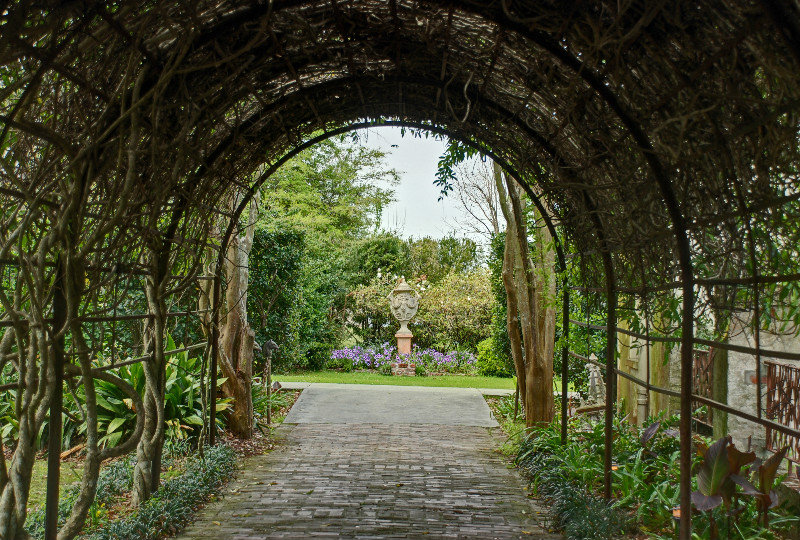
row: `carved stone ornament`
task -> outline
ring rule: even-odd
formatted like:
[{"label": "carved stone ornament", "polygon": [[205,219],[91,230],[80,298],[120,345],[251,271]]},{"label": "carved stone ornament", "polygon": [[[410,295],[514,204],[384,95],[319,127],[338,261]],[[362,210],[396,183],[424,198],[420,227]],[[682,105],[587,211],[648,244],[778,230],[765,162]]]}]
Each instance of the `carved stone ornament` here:
[{"label": "carved stone ornament", "polygon": [[420,295],[401,278],[398,282],[396,288],[389,294],[390,308],[393,316],[400,322],[401,326],[398,334],[409,334],[411,333],[407,326],[410,321],[416,314],[418,310]]},{"label": "carved stone ornament", "polygon": [[[588,363],[587,367],[589,374],[589,389],[586,403],[591,405],[605,403],[606,393],[605,381],[603,375],[599,366],[593,363]],[[590,356],[591,359],[597,361],[597,357],[593,352]]]}]

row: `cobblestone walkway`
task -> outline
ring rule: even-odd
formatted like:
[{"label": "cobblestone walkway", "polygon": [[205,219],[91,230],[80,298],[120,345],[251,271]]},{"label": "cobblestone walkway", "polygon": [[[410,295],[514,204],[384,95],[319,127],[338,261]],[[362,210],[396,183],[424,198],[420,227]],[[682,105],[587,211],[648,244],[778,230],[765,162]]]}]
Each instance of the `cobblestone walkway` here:
[{"label": "cobblestone walkway", "polygon": [[225,539],[332,537],[362,538],[556,538],[546,533],[540,508],[525,495],[524,485],[516,471],[508,469],[494,449],[498,444],[496,428],[418,424],[308,424],[282,425],[278,432],[284,440],[272,453],[247,460],[247,467],[230,486],[221,500],[208,506],[180,538]]}]

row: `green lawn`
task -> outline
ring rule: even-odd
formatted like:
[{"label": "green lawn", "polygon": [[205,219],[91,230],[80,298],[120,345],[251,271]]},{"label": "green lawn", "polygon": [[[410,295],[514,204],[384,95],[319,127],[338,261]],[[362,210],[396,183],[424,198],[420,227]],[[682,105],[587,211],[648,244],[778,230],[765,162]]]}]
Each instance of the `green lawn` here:
[{"label": "green lawn", "polygon": [[[32,507],[43,506],[45,502],[46,490],[47,468],[47,459],[45,458],[36,460],[33,467],[28,504]],[[60,474],[60,488],[62,492],[68,486],[74,484],[79,484],[81,480],[83,469],[83,463],[75,461],[65,461],[61,463]]]},{"label": "green lawn", "polygon": [[452,375],[417,377],[392,376],[369,372],[354,372],[348,373],[333,371],[319,371],[288,374],[273,374],[273,379],[282,382],[308,382],[331,383],[389,385],[476,388],[509,389],[515,389],[515,378],[508,378],[462,375]]}]

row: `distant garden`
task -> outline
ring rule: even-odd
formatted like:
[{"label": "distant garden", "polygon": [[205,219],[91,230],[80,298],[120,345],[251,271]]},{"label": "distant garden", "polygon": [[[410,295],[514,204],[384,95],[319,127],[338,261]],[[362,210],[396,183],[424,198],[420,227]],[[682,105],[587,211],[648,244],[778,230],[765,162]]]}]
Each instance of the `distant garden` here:
[{"label": "distant garden", "polygon": [[397,324],[390,313],[387,297],[401,275],[421,294],[420,310],[411,324],[415,345],[414,360],[428,373],[462,373],[511,377],[514,371],[508,344],[500,271],[502,264],[502,235],[491,245],[482,246],[470,238],[457,237],[405,239],[399,231],[378,230],[382,213],[393,199],[397,172],[386,167],[384,153],[341,139],[333,139],[305,151],[275,174],[263,192],[250,258],[248,313],[258,344],[272,338],[281,347],[272,358],[273,371],[378,369],[390,360]]}]

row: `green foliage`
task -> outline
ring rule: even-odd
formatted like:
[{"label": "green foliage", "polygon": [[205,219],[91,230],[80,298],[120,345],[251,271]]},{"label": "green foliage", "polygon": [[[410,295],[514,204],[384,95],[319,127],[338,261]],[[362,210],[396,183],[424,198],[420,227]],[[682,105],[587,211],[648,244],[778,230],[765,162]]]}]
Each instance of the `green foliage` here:
[{"label": "green foliage", "polygon": [[406,267],[401,274],[409,276],[419,276],[434,284],[438,283],[451,273],[461,274],[473,271],[479,267],[480,253],[477,245],[473,240],[466,238],[460,238],[450,235],[437,240],[429,237],[407,240],[404,244]]},{"label": "green foliage", "polygon": [[342,136],[323,141],[302,152],[278,170],[262,189],[262,199],[265,209],[262,220],[277,229],[303,230],[307,235],[308,241],[316,247],[323,247],[330,241],[358,237],[377,227],[383,210],[394,198],[392,187],[398,182],[398,172],[388,168],[385,162],[386,152],[349,142]]},{"label": "green foliage", "polygon": [[95,499],[95,504],[99,504],[107,506],[123,493],[132,489],[133,483],[133,471],[135,464],[135,456],[128,456],[128,457],[114,461],[102,469],[97,485],[97,489]]},{"label": "green foliage", "polygon": [[[43,506],[40,508],[32,509],[28,514],[25,523],[25,528],[32,538],[40,539],[44,538],[45,528],[45,510]],[[73,486],[63,491],[60,495],[58,507],[58,520],[59,526],[63,525],[69,516],[73,505],[78,495],[78,486]],[[91,526],[91,519],[89,524]]]},{"label": "green foliage", "polygon": [[[273,175],[261,191],[261,207],[251,257],[248,308],[258,343],[273,339],[281,347],[273,356],[273,369],[278,372],[294,369],[319,369],[325,365],[333,349],[353,339],[372,345],[393,340],[394,322],[389,315],[385,295],[353,306],[353,295],[364,301],[364,289],[370,289],[378,273],[388,283],[391,276],[425,276],[432,285],[447,280],[450,273],[469,274],[479,271],[480,253],[474,241],[456,238],[405,240],[392,233],[376,231],[383,208],[393,200],[398,173],[385,165],[385,153],[359,145],[357,138],[337,137],[316,145],[298,155]],[[466,325],[456,327],[449,315],[428,324],[418,318],[417,343],[424,347],[475,349],[477,342],[484,338],[482,320],[472,335]],[[432,327],[433,323],[449,325],[445,331]]]},{"label": "green foliage", "polygon": [[[193,438],[199,435],[203,422],[200,381],[198,375],[202,358],[190,355],[187,350],[167,357],[165,387],[164,415],[168,437],[178,439]],[[131,400],[116,386],[102,381],[96,381],[97,387],[98,417],[98,428],[101,433],[105,433],[100,443],[112,446],[125,439],[133,429],[135,422],[135,414]],[[119,368],[116,374],[128,382],[142,395],[145,387],[143,366],[139,363]],[[183,347],[176,344],[168,334],[165,347],[167,351]],[[230,399],[218,399],[217,410],[224,410],[228,405]],[[218,426],[223,427],[222,415],[218,415]],[[79,432],[85,431],[85,426],[80,425]]]},{"label": "green foliage", "polygon": [[392,375],[391,367],[391,363],[385,363],[380,365],[378,369],[379,373],[383,375],[390,376]]},{"label": "green foliage", "polygon": [[[377,346],[394,341],[394,334],[396,330],[396,323],[391,315],[387,297],[395,286],[396,276],[382,273],[377,273],[367,284],[356,289],[349,294],[350,303],[348,307],[348,314],[345,323],[352,334],[361,342],[369,346]],[[408,282],[422,294],[424,285],[410,278]],[[415,341],[419,344],[419,333],[415,332]],[[411,323],[412,329],[416,321]]]},{"label": "green foliage", "polygon": [[454,139],[448,139],[448,145],[445,151],[440,157],[437,166],[437,171],[435,177],[434,184],[440,187],[441,193],[440,200],[449,194],[453,189],[453,184],[456,180],[455,170],[458,165],[469,158],[478,155],[478,151],[472,147]]},{"label": "green foliage", "polygon": [[[760,517],[765,528],[769,522],[769,510],[778,505],[779,501],[777,494],[773,489],[780,465],[786,455],[788,446],[773,455],[763,462],[752,452],[742,453],[734,445],[730,436],[720,438],[710,446],[701,445],[698,450],[701,458],[697,472],[697,491],[692,493],[692,502],[697,509],[707,514],[709,526],[709,532],[712,539],[720,537],[719,522],[726,524],[728,531],[733,527],[739,529],[741,525],[748,526],[747,519],[753,515],[747,512],[748,508],[752,508],[754,499],[757,512],[755,522]],[[724,504],[725,513],[714,511]],[[750,479],[759,484],[757,488]],[[744,524],[741,520],[744,515]]]},{"label": "green foliage", "polygon": [[496,343],[494,336],[482,340],[478,343],[477,352],[477,370],[478,374],[486,376],[513,377],[515,372],[512,364],[511,366],[509,357],[502,357],[496,352],[499,348]]},{"label": "green foliage", "polygon": [[[107,464],[102,467],[97,483],[96,494],[89,513],[86,529],[90,530],[100,526],[108,520],[108,507],[122,498],[133,488],[133,474],[135,463],[135,456],[130,455]],[[62,491],[59,503],[58,520],[60,526],[65,523],[78,496],[79,488],[78,484],[72,484]],[[27,531],[35,538],[42,538],[44,534],[45,508],[43,506],[34,508],[29,512],[25,525]],[[188,454],[188,446],[185,440],[168,439],[166,443],[162,465],[166,467],[177,459],[181,458]]]},{"label": "green foliage", "polygon": [[340,384],[360,384],[383,385],[388,384],[406,386],[451,387],[466,388],[492,388],[513,390],[515,385],[514,380],[509,378],[487,377],[476,375],[447,374],[443,375],[430,375],[424,378],[406,377],[399,377],[389,381],[380,373],[368,371],[360,371],[346,372],[328,370],[324,371],[306,372],[282,375],[280,381],[335,383]]},{"label": "green foliage", "polygon": [[497,308],[493,316],[493,335],[498,337],[500,342],[504,344],[505,351],[510,357],[511,353],[506,321],[507,319],[507,296],[502,277],[505,245],[505,233],[503,232],[492,236],[487,263],[490,270],[492,294],[495,296]]},{"label": "green foliage", "polygon": [[[537,492],[551,503],[551,513],[568,538],[608,538],[623,532],[643,534],[649,537],[672,536],[675,526],[671,510],[679,505],[680,452],[677,430],[678,416],[652,418],[646,428],[640,429],[617,416],[614,420],[613,460],[615,464],[612,479],[613,502],[609,504],[598,497],[602,491],[604,439],[603,422],[592,424],[578,417],[569,420],[569,442],[562,446],[558,419],[547,427],[531,429],[520,442],[516,463],[530,479]],[[719,498],[719,503],[726,499],[738,507],[731,513],[733,506],[714,508],[694,514],[693,527],[698,538],[713,538],[721,532],[728,538],[776,538],[776,532],[786,530],[800,520],[777,507],[770,510],[773,528],[769,531],[759,523],[760,516],[755,487],[743,489],[737,493],[736,486],[746,484],[735,472],[742,472],[752,456],[731,449],[729,442],[724,438],[695,459],[695,468],[703,480],[692,479],[698,490],[692,498],[700,503],[699,495]],[[718,523],[726,524],[726,531],[720,531]],[[749,490],[754,493],[752,497],[742,497]]]},{"label": "green foliage", "polygon": [[[256,334],[256,342],[262,345],[271,339],[279,344],[279,349],[273,352],[272,360],[274,369],[278,370],[285,365],[296,365],[304,354],[304,345],[301,339],[302,300],[297,298],[302,292],[302,278],[306,255],[305,237],[302,232],[294,230],[257,229],[254,236],[250,257],[249,285],[247,303],[249,320]],[[261,359],[257,358],[255,370],[260,372],[263,368]]]},{"label": "green foliage", "polygon": [[[411,285],[416,288],[422,297],[418,313],[410,325],[415,337],[415,342],[419,347],[446,350],[476,351],[478,343],[489,335],[493,299],[489,292],[489,273],[481,268],[464,274],[449,273],[438,283],[431,284],[422,278],[408,279]],[[387,297],[396,284],[395,277],[380,273],[373,277],[369,284],[353,291],[350,295],[352,303],[347,321],[349,329],[365,344],[377,346],[394,340],[397,324],[390,312]]]},{"label": "green foliage", "polygon": [[477,269],[471,272],[458,274],[454,273],[447,274],[441,281],[432,285],[421,293],[423,297],[414,327],[421,327],[420,337],[417,342],[421,346],[425,346],[424,338],[431,343],[431,347],[443,350],[460,350],[473,352],[477,350],[478,343],[489,335],[493,300],[490,292],[489,273],[484,269]]},{"label": "green foliage", "polygon": [[[485,351],[483,361],[479,350],[479,369],[494,369],[498,373],[507,372],[510,376],[516,374],[512,354],[507,322],[507,297],[505,287],[502,278],[502,273],[505,245],[505,232],[493,236],[491,240],[488,261],[488,266],[490,270],[490,278],[491,290],[495,300],[492,310],[491,321],[490,347]],[[482,364],[487,367],[481,368]]]},{"label": "green foliage", "polygon": [[329,260],[320,254],[309,260],[308,264],[304,267],[301,279],[303,289],[299,299],[300,305],[300,341],[303,345],[303,354],[297,360],[297,367],[309,369],[319,369],[323,367],[336,343],[341,341],[343,332],[341,324],[336,315],[341,310],[346,298],[347,289],[346,274],[343,270],[344,261],[340,254],[338,258]]},{"label": "green foliage", "polygon": [[[17,394],[17,390],[7,390],[0,393],[0,439],[5,447],[12,446],[19,428],[19,424],[15,412],[15,405]],[[17,377],[12,377],[12,366],[8,363],[0,373],[0,386],[14,382]]]},{"label": "green foliage", "polygon": [[254,417],[255,424],[261,426],[261,424],[266,427],[267,410],[271,411],[273,422],[275,421],[275,415],[282,409],[291,405],[294,401],[294,397],[291,392],[281,391],[272,391],[269,398],[261,380],[255,379],[251,389],[252,393]]},{"label": "green foliage", "polygon": [[359,240],[356,244],[351,259],[352,284],[363,285],[369,283],[372,278],[379,273],[395,276],[418,276],[434,284],[439,282],[450,273],[467,273],[479,268],[481,255],[477,244],[472,239],[449,236],[438,239],[427,237],[416,239],[412,238],[405,240],[393,233],[384,231]]},{"label": "green foliage", "polygon": [[[200,368],[201,358],[184,352],[167,356],[164,415],[168,436],[176,439],[193,438],[199,435],[202,425],[201,389],[198,375]],[[136,416],[131,399],[114,384],[101,380],[95,380],[96,397],[98,413],[98,431],[101,435],[100,445],[112,447],[127,438],[135,427]],[[85,406],[85,394],[82,386],[75,386],[74,392],[64,392],[63,447],[73,446],[85,438],[86,426],[82,420],[82,410]],[[0,417],[3,421],[1,434],[5,445],[12,446],[16,436],[17,423],[13,417],[15,390],[0,394]],[[145,386],[143,366],[139,363],[120,367],[111,372],[130,384],[142,396]],[[47,419],[43,423],[36,445],[41,449],[46,442],[49,423]],[[169,334],[166,341],[166,351],[183,348],[175,344]],[[229,404],[230,399],[220,398],[217,402],[217,410],[224,410]],[[224,420],[220,414],[217,418],[218,427],[224,427]]]},{"label": "green foliage", "polygon": [[[570,301],[570,319],[583,322],[588,320],[589,324],[602,326],[603,329],[588,328],[574,324],[570,324],[568,345],[570,351],[587,357],[594,353],[600,362],[604,362],[606,354],[605,307],[605,300],[601,297],[590,293],[578,294],[572,290]],[[570,355],[569,362],[568,382],[572,383],[576,391],[583,392],[588,391],[588,372],[584,361]],[[564,343],[563,329],[560,305],[563,300],[563,290],[559,290],[559,306],[556,318],[556,351],[560,350]]]},{"label": "green foliage", "polygon": [[557,528],[562,529],[569,539],[605,539],[617,536],[623,531],[623,517],[608,502],[603,500],[586,487],[594,484],[603,475],[596,449],[593,444],[573,452],[572,447],[561,447],[558,424],[553,423],[548,427],[530,432],[522,441],[516,460],[517,465],[531,480],[538,494],[549,502],[549,509]]},{"label": "green foliage", "polygon": [[347,373],[352,372],[354,368],[354,364],[349,358],[341,357],[337,357],[333,354],[328,360],[325,368]]},{"label": "green foliage", "polygon": [[[397,172],[387,167],[384,152],[352,143],[345,137],[337,137],[323,142],[301,153],[274,174],[262,190],[262,209],[258,221],[262,241],[254,244],[250,267],[250,280],[258,289],[248,302],[259,343],[271,338],[281,347],[273,357],[273,368],[279,372],[295,368],[314,369],[322,367],[333,349],[343,338],[343,313],[349,291],[364,279],[367,269],[376,269],[384,260],[372,256],[387,248],[378,239],[373,250],[365,239],[377,229],[383,208],[393,200],[393,188],[398,178]],[[274,305],[270,305],[271,298],[276,298]]]},{"label": "green foliage", "polygon": [[354,246],[351,261],[352,283],[357,284],[366,284],[379,273],[390,275],[412,275],[408,263],[408,247],[402,238],[393,233],[381,232],[359,240]]},{"label": "green foliage", "polygon": [[109,522],[89,537],[95,540],[134,539],[149,540],[175,533],[185,525],[197,506],[219,490],[222,484],[230,478],[235,471],[235,454],[229,447],[220,445],[205,449],[205,459],[195,456],[191,458],[182,474],[165,482],[152,497],[133,514],[122,519]]}]

